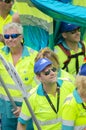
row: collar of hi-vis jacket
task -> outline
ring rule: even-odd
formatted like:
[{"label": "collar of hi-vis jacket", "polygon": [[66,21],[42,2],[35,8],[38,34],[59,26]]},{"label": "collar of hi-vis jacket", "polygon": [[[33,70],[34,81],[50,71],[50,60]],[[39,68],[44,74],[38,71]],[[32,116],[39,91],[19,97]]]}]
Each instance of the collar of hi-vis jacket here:
[{"label": "collar of hi-vis jacket", "polygon": [[[61,43],[64,47],[65,48],[68,50],[71,50],[67,45],[65,41],[64,41]],[[80,42],[78,42],[78,47],[81,48],[82,48],[82,46]]]},{"label": "collar of hi-vis jacket", "polygon": [[79,104],[83,103],[83,101],[78,92],[76,88],[73,92],[73,94],[77,103],[81,103]]},{"label": "collar of hi-vis jacket", "polygon": [[15,14],[13,13],[15,12],[11,10],[9,13],[11,15]]},{"label": "collar of hi-vis jacket", "polygon": [[[22,57],[23,58],[26,56],[30,56],[30,54],[27,47],[25,46],[23,46]],[[4,51],[7,56],[10,52],[10,48],[8,46],[4,46],[2,49],[2,51]]]},{"label": "collar of hi-vis jacket", "polygon": [[[37,90],[37,94],[41,96],[44,96],[44,92],[42,83],[38,86]],[[58,84],[60,83],[55,82],[57,83],[57,86],[62,87]]]}]

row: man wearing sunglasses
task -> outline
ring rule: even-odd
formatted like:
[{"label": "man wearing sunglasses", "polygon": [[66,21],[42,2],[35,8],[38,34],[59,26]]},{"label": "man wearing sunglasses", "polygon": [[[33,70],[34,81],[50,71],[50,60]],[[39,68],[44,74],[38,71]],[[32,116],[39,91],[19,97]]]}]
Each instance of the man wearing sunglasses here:
[{"label": "man wearing sunglasses", "polygon": [[13,18],[15,15],[16,14],[18,13],[16,13],[12,10],[12,6],[14,2],[13,0],[0,0],[0,48],[3,47],[4,43],[4,39],[2,33],[3,33],[3,29],[4,25],[5,25],[10,22],[12,22]]},{"label": "man wearing sunglasses", "polygon": [[[29,98],[28,100],[30,101],[32,108],[37,119],[41,128],[41,130],[61,130],[60,123],[61,119],[59,115],[60,111],[58,111],[59,109],[59,103],[60,99],[59,95],[60,93],[57,82],[57,68],[55,68],[50,60],[46,58],[40,58],[39,60],[35,62],[34,69],[34,71],[37,77],[41,83],[34,92]],[[22,108],[18,121],[18,126],[17,130],[25,130],[27,122],[31,117],[30,113],[26,106],[25,101],[22,106]],[[38,130],[37,129],[34,123],[34,130]]]},{"label": "man wearing sunglasses", "polygon": [[81,40],[80,42],[80,26],[74,24],[63,22],[62,22],[60,27],[60,31],[61,35],[59,40],[58,41],[57,45],[55,45],[54,50],[54,52],[58,54],[59,59],[61,67],[61,68],[74,75],[76,75],[78,73],[79,69],[79,68],[81,65],[83,61],[83,59],[85,55],[85,46]]}]

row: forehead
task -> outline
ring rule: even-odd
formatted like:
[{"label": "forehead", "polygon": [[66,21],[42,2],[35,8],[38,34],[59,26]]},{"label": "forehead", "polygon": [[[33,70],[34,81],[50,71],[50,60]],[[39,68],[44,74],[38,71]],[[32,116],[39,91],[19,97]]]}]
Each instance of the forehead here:
[{"label": "forehead", "polygon": [[4,33],[16,32],[18,32],[18,29],[16,28],[9,28],[5,30]]}]

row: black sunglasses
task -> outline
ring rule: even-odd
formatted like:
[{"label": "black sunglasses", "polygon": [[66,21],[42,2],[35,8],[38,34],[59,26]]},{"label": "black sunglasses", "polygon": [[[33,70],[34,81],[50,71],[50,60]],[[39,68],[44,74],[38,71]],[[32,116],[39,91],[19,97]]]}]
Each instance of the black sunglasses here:
[{"label": "black sunglasses", "polygon": [[44,72],[44,76],[45,74],[46,76],[50,74],[51,71],[56,72],[57,70],[58,69],[54,67],[48,70],[49,71]]},{"label": "black sunglasses", "polygon": [[4,34],[4,37],[5,39],[9,39],[11,37],[13,39],[14,39],[21,35],[22,34],[9,34],[11,35],[7,34]]},{"label": "black sunglasses", "polygon": [[14,0],[0,0],[2,2],[9,3],[14,2]]},{"label": "black sunglasses", "polygon": [[74,34],[77,32],[80,32],[80,28],[78,28],[74,30],[69,33]]}]

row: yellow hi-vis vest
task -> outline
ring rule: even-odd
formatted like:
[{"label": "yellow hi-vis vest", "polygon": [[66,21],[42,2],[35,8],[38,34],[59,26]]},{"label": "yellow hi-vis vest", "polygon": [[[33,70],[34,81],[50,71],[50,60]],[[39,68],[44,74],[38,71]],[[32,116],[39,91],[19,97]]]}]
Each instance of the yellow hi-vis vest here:
[{"label": "yellow hi-vis vest", "polygon": [[[63,68],[65,64],[65,62],[69,59],[67,54],[65,54],[65,53],[57,44],[54,48],[54,51],[58,56],[61,68]],[[69,73],[74,75],[75,77],[76,73],[76,66],[77,68],[76,63],[76,58],[74,57],[75,58],[71,58],[69,63],[67,65],[67,70],[65,66],[64,70],[69,72]],[[83,55],[78,55],[78,61],[79,67],[82,65],[84,57],[84,53]],[[76,55],[74,54],[81,53],[82,52],[82,48],[78,48],[78,52],[76,53],[75,51],[71,50],[69,50],[71,55]]]},{"label": "yellow hi-vis vest", "polygon": [[[4,20],[0,15],[0,34],[3,34],[3,27],[10,22],[12,22],[12,17],[14,13],[12,10],[10,12]],[[0,47],[1,49],[4,45],[4,43],[2,42],[0,42]]]},{"label": "yellow hi-vis vest", "polygon": [[[71,93],[75,88],[73,84],[70,82],[66,80],[63,80],[63,84],[61,81],[61,84],[58,80],[57,78],[57,82],[60,88],[60,95],[59,110],[56,114],[52,109],[50,105],[46,99],[46,97],[45,97],[43,92],[42,85],[39,85],[37,89],[38,90],[33,91],[35,90],[32,91],[31,96],[28,97],[28,99],[30,102],[33,109],[35,115],[38,120],[39,123],[42,129],[43,130],[61,130],[61,111],[62,105],[67,95]],[[21,124],[25,124],[27,123],[27,119],[28,121],[31,117],[31,115],[29,111],[26,106],[25,101],[22,106],[21,115],[20,113],[19,122],[23,123]],[[57,107],[57,101],[56,97],[57,99],[58,94],[54,97],[52,94],[48,94],[48,95],[52,101],[56,109]],[[35,125],[34,126],[34,130],[36,130],[37,129]],[[64,77],[64,74],[61,74],[61,77]]]},{"label": "yellow hi-vis vest", "polygon": [[82,104],[83,102],[86,107],[86,103],[84,103],[77,91],[76,88],[73,93],[68,96],[65,101],[62,109],[62,130],[86,130],[86,109],[83,108]]}]

